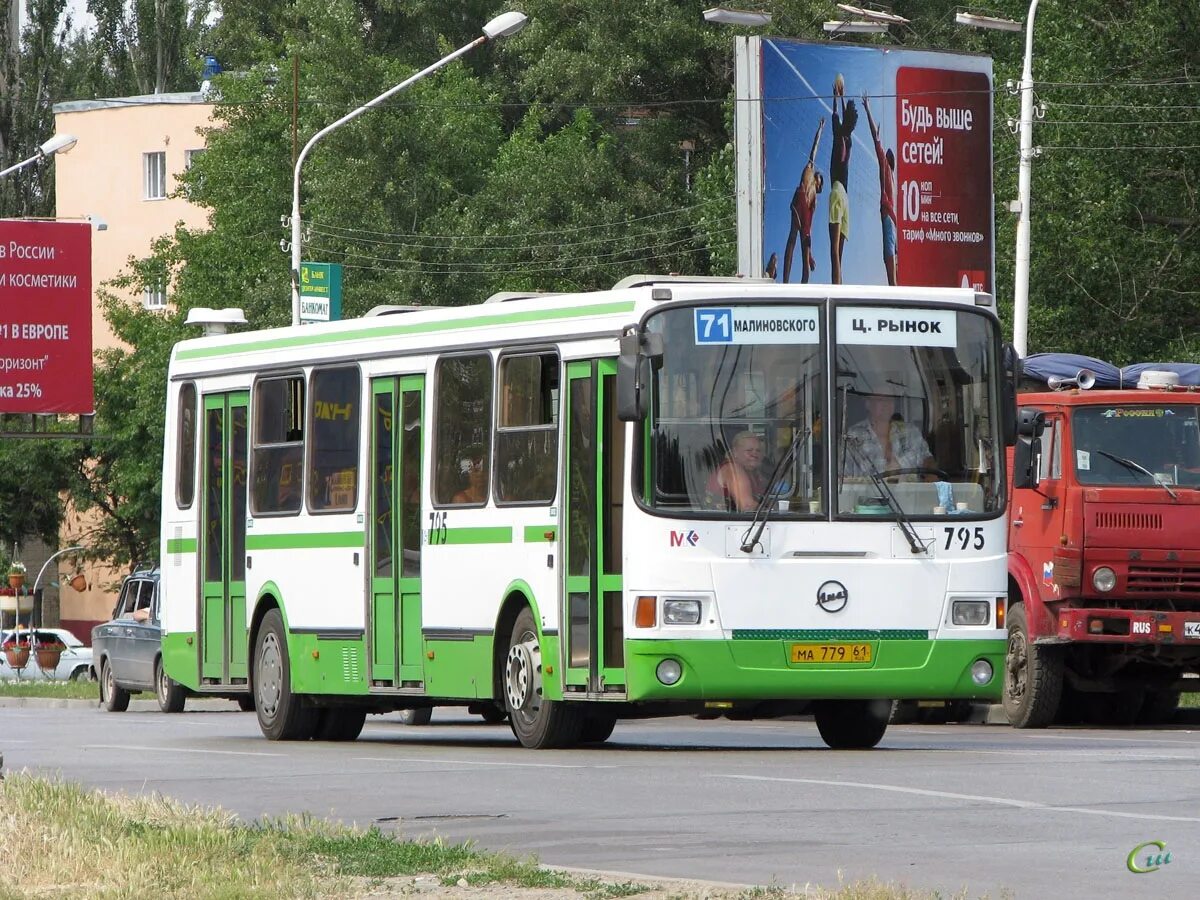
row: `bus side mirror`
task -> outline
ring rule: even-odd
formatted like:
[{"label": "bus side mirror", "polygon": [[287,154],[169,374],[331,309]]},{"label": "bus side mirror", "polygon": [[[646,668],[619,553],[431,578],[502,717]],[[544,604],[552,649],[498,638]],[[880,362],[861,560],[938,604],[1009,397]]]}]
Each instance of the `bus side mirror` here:
[{"label": "bus side mirror", "polygon": [[616,385],[616,403],[618,419],[626,422],[643,420],[649,414],[654,371],[661,366],[663,344],[661,335],[643,333],[632,327],[620,340],[620,353],[617,360]]},{"label": "bus side mirror", "polygon": [[1001,421],[1005,446],[1012,446],[1017,442],[1018,427],[1017,396],[1022,370],[1022,361],[1012,344],[1005,344],[1002,351],[1003,369],[1003,380],[1001,394]]},{"label": "bus side mirror", "polygon": [[1042,411],[1031,408],[1025,408],[1018,411],[1016,427],[1017,435],[1014,448],[1013,467],[1013,488],[1037,488],[1040,482],[1041,435],[1045,424],[1045,417]]}]

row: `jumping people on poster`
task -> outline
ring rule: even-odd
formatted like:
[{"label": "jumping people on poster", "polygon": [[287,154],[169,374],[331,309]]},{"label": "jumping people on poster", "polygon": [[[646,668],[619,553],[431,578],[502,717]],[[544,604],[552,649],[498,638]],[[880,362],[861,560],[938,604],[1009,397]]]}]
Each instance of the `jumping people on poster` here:
[{"label": "jumping people on poster", "polygon": [[812,254],[812,223],[818,195],[822,191],[824,180],[822,174],[815,169],[815,158],[825,123],[824,116],[819,122],[807,160],[791,203],[790,229],[785,249],[783,283],[789,282],[796,239],[799,234],[801,246],[802,283],[808,283],[810,274],[815,268],[815,261]]},{"label": "jumping people on poster", "polygon": [[880,190],[880,212],[882,228],[883,258],[889,285],[896,285],[897,227],[895,208],[895,154],[890,148],[885,152],[880,139],[879,128],[872,115],[868,97],[865,91],[862,96],[863,106],[867,119],[873,142],[879,170]]},{"label": "jumping people on poster", "polygon": [[848,189],[848,166],[852,145],[852,135],[858,116],[854,100],[846,101],[844,97],[844,78],[838,73],[834,83],[834,107],[832,117],[832,131],[833,141],[830,168],[831,190],[829,204],[829,225],[831,268],[831,283],[842,284],[842,259],[845,242],[850,232],[850,207]]}]

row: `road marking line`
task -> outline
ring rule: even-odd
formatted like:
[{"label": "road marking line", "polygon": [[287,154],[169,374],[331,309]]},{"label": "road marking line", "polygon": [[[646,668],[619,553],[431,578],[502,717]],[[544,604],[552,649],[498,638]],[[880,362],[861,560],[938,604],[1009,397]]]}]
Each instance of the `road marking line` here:
[{"label": "road marking line", "polygon": [[523,763],[486,761],[487,760],[460,760],[437,758],[424,758],[402,757],[385,758],[375,757],[355,757],[355,761],[377,761],[393,763],[432,763],[448,765],[487,766],[534,768],[569,769],[587,769],[618,768],[614,765],[598,766],[575,764]]},{"label": "road marking line", "polygon": [[127,745],[101,745],[85,745],[83,749],[95,749],[128,750],[206,754],[219,755],[235,755],[269,757],[282,757],[287,755],[279,753],[244,751],[215,750],[209,749]]},{"label": "road marking line", "polygon": [[982,802],[1040,811],[1061,812],[1145,820],[1200,823],[1200,817],[1173,816],[1157,814],[1127,812],[1045,804],[1039,802],[984,795],[974,795],[875,783],[829,780],[722,774],[713,777],[737,780],[808,784],[846,788],[859,788],[948,799]]}]

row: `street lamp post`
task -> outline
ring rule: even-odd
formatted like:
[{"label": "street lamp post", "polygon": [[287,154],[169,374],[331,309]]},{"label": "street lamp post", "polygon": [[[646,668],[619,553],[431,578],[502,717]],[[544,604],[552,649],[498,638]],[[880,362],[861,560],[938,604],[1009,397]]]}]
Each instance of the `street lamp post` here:
[{"label": "street lamp post", "polygon": [[[1022,75],[1019,87],[1021,102],[1019,129],[1020,143],[1017,210],[1018,214],[1014,267],[1013,344],[1020,358],[1027,357],[1030,254],[1030,217],[1032,160],[1036,153],[1033,144],[1032,128],[1034,115],[1032,64],[1033,50],[1033,27],[1039,0],[1031,0],[1025,24],[1025,49]],[[1011,31],[1020,30],[1020,22],[959,12],[956,16],[956,22],[979,27]]]},{"label": "street lamp post", "polygon": [[12,166],[0,171],[0,177],[6,176],[28,165],[41,160],[56,153],[67,153],[76,143],[78,138],[67,134],[60,134],[54,136],[45,142],[41,144],[36,154]]},{"label": "street lamp post", "polygon": [[527,16],[521,12],[511,11],[499,15],[484,25],[482,35],[393,87],[314,134],[305,145],[297,157],[294,170],[293,195],[291,218],[291,272],[292,294],[292,325],[300,325],[300,270],[302,259],[302,236],[300,212],[300,177],[301,167],[308,153],[320,139],[423,78],[485,43],[512,35],[521,30],[528,22]]}]

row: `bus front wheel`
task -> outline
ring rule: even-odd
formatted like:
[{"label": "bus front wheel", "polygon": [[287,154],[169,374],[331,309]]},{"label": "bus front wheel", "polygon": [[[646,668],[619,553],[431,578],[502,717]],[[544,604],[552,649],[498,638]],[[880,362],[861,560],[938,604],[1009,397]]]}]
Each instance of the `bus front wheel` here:
[{"label": "bus front wheel", "polygon": [[832,749],[870,749],[880,742],[887,728],[892,709],[892,702],[887,700],[824,700],[813,704],[814,719],[822,739]]},{"label": "bus front wheel", "polygon": [[546,698],[544,692],[542,659],[537,629],[531,611],[525,607],[518,616],[514,624],[504,668],[504,695],[512,731],[522,745],[531,749],[543,749],[572,746],[580,741],[583,725],[581,711],[561,701],[553,701]]},{"label": "bus front wheel", "polygon": [[255,694],[255,708],[261,731],[270,740],[306,740],[312,738],[318,724],[318,712],[300,696],[292,693],[290,682],[290,663],[282,617],[278,609],[271,609],[264,615],[255,648],[253,682]]}]

